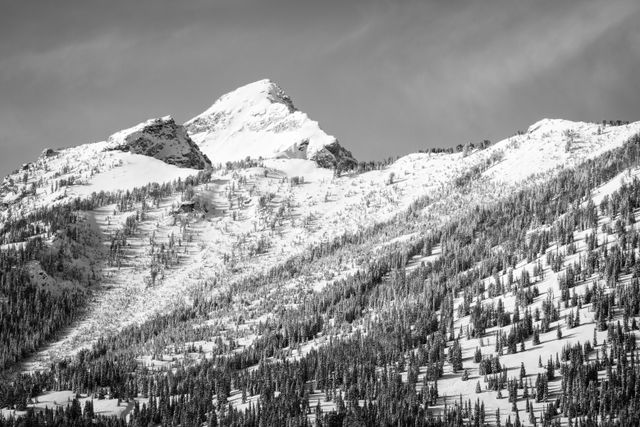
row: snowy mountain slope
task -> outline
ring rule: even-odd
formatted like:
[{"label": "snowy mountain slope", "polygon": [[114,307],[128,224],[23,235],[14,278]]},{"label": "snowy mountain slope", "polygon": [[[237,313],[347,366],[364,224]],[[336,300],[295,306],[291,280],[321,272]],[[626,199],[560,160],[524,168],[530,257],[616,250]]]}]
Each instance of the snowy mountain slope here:
[{"label": "snowy mountain slope", "polygon": [[[626,271],[613,286],[604,283],[602,271],[587,280],[588,274],[577,275],[576,283],[571,285],[571,297],[565,281],[577,270],[572,270],[593,253],[589,241],[594,239],[609,250],[617,250],[622,241],[620,232],[613,232],[617,220],[615,215],[606,215],[606,209],[601,209],[594,227],[572,232],[568,242],[552,241],[548,249],[530,261],[522,261],[512,268],[507,268],[502,272],[482,278],[483,287],[487,290],[481,299],[471,303],[471,312],[475,304],[485,307],[502,306],[506,312],[524,311],[523,306],[531,313],[549,311],[549,302],[558,308],[557,320],[551,323],[553,329],[541,332],[538,339],[527,339],[518,343],[518,352],[499,352],[503,369],[515,373],[533,390],[537,375],[546,376],[549,369],[548,360],[557,360],[558,354],[566,355],[565,351],[573,346],[589,344],[595,347],[595,354],[586,355],[585,364],[591,363],[601,355],[607,357],[607,339],[611,339],[611,332],[601,328],[596,305],[587,295],[598,287],[610,296],[633,284],[634,276]],[[507,393],[497,393],[477,364],[471,363],[477,350],[485,356],[499,354],[495,347],[502,347],[498,335],[504,331],[509,331],[509,327],[496,326],[488,328],[483,337],[464,338],[464,331],[473,328],[473,316],[457,314],[454,327],[461,332],[459,336],[463,359],[470,362],[464,364],[468,374],[468,380],[456,375],[451,366],[445,366],[444,380],[439,383],[439,393],[446,399],[480,399],[484,404],[489,415],[500,409],[503,424],[509,415],[513,420],[514,411],[513,400],[505,398]],[[605,198],[619,191],[640,175],[640,168],[636,167],[626,170],[593,190],[591,197],[596,206]],[[552,398],[538,398],[529,394],[531,410],[521,407],[527,396],[523,390],[517,393],[522,399],[516,407],[540,419],[544,417]],[[522,283],[524,275],[532,278],[532,283],[539,294],[530,304],[522,304],[522,291],[527,285]],[[561,227],[564,215],[551,224],[528,230],[529,233],[548,232],[555,227]],[[515,277],[515,289],[492,295],[498,281],[504,284],[513,282]],[[554,396],[560,395],[562,385],[557,378],[549,383],[549,395]],[[561,269],[548,264],[551,254],[560,254],[563,260]],[[627,332],[629,319],[616,313],[614,323],[623,321]],[[465,305],[464,296],[454,300],[454,306],[459,307]],[[522,420],[524,425],[536,425],[528,415],[529,421]],[[469,383],[479,383],[480,389],[473,390]],[[640,220],[640,212],[635,211],[634,221]],[[563,422],[567,421],[566,414],[560,413]],[[633,234],[636,226],[627,224]],[[632,331],[637,340],[638,334]]]},{"label": "snowy mountain slope", "polygon": [[603,126],[599,124],[556,119],[542,119],[529,127],[526,133],[508,138],[493,145],[489,150],[494,151],[499,150],[504,153],[504,160],[485,174],[489,178],[498,182],[513,183],[532,175],[549,171],[562,166],[572,166],[610,150],[618,147],[639,131],[639,122],[618,126]]},{"label": "snowy mountain slope", "polygon": [[[8,212],[19,215],[40,207],[59,205],[64,204],[75,197],[86,198],[95,192],[106,191],[113,192],[131,190],[154,182],[162,183],[184,178],[197,174],[201,168],[210,164],[195,145],[188,145],[184,131],[178,131],[176,125],[171,125],[172,119],[169,123],[169,130],[184,134],[176,139],[158,139],[148,146],[149,150],[141,150],[143,144],[135,144],[131,150],[122,145],[132,141],[129,136],[140,130],[144,124],[113,135],[109,140],[56,150],[48,149],[35,161],[27,164],[5,177],[0,187],[0,201],[3,207],[0,211],[0,220],[5,219]],[[157,123],[156,119],[146,123]],[[179,165],[192,165],[192,168]]]},{"label": "snowy mountain slope", "polygon": [[[616,127],[607,127],[598,132],[599,125],[546,120],[548,130],[534,129],[529,133],[508,138],[486,149],[468,154],[413,154],[403,157],[385,169],[335,178],[332,173],[307,160],[297,159],[273,159],[262,162],[265,168],[237,170],[230,177],[227,171],[215,172],[213,178],[225,183],[214,197],[211,189],[202,192],[215,208],[215,227],[207,229],[203,237],[204,245],[216,249],[209,254],[212,259],[232,251],[236,241],[268,239],[270,250],[261,256],[265,261],[254,266],[268,265],[269,259],[278,260],[284,254],[296,253],[315,241],[328,241],[346,232],[354,232],[388,220],[407,209],[418,198],[426,195],[453,206],[463,200],[454,190],[454,180],[473,167],[485,165],[491,158],[500,159],[482,173],[486,188],[496,188],[490,195],[497,197],[510,193],[520,181],[566,165],[574,164],[620,145],[629,137],[640,130],[640,123]],[[148,157],[103,150],[104,142],[62,151],[57,157],[42,157],[33,170],[50,169],[48,174],[31,173],[26,184],[18,184],[19,176],[13,178],[15,190],[4,196],[7,202],[39,181],[45,182],[66,169],[80,166],[85,170],[68,171],[59,178],[75,177],[83,185],[72,184],[51,192],[50,185],[36,186],[36,195],[24,196],[10,207],[18,211],[53,202],[61,203],[73,196],[87,196],[94,192],[124,190],[156,181],[163,182],[192,174],[193,169],[179,169]],[[566,149],[565,130],[575,128],[578,136],[570,151]],[[276,196],[268,206],[260,207],[259,197],[271,194]],[[282,182],[286,178],[302,177],[304,181],[300,186]],[[251,186],[239,184],[241,179],[252,181]],[[288,215],[279,214],[280,207],[286,207]],[[272,228],[273,221],[277,221],[278,227]]]},{"label": "snowy mountain slope", "polygon": [[203,152],[217,163],[242,160],[246,158],[292,158],[313,160],[323,167],[333,167],[340,163],[345,170],[356,164],[350,152],[340,146],[335,137],[328,135],[312,120],[304,113],[295,108],[289,96],[278,86],[269,80],[265,79],[241,87],[219,98],[209,109],[184,124],[191,136],[200,146]]},{"label": "snowy mountain slope", "polygon": [[[300,302],[333,286],[338,280],[355,274],[390,247],[401,246],[479,206],[488,206],[522,189],[547,181],[562,167],[573,166],[618,147],[640,132],[640,121],[621,127],[545,119],[531,126],[527,131],[480,150],[449,154],[411,154],[382,169],[336,177],[332,171],[318,165],[317,159],[278,155],[253,164],[212,170],[210,179],[155,200],[136,201],[125,208],[114,202],[83,213],[83,224],[102,239],[105,252],[133,221],[116,263],[94,255],[94,265],[101,265],[101,285],[93,290],[84,315],[49,346],[36,352],[22,368],[26,370],[47,370],[51,362],[77,353],[105,334],[116,335],[125,328],[189,305],[204,292],[213,300],[227,301],[223,309],[213,309],[207,322],[187,326],[216,332],[191,334],[201,340],[179,341],[139,356],[140,363],[172,369],[184,360],[197,365],[199,358],[212,358],[220,340],[237,343],[236,352],[250,347],[258,337],[264,321],[304,305]],[[39,160],[4,180],[2,218],[15,218],[38,206],[67,203],[74,197],[88,197],[92,192],[128,190],[154,182],[164,182],[197,174],[197,169],[181,168],[152,157],[112,149],[130,143],[146,155],[151,144],[136,145],[147,123],[114,135],[107,141],[43,154]],[[347,233],[370,230],[379,225],[380,233],[369,233],[366,241],[309,262],[287,281],[245,287],[235,286],[239,280],[268,270],[313,247],[320,247]],[[541,334],[541,344],[525,343],[530,352],[506,355],[500,360],[509,371],[517,371],[522,361],[530,375],[538,372],[537,355],[552,356],[557,350],[592,336],[595,317],[586,304],[581,313],[582,323],[559,340],[553,340],[554,330]],[[461,395],[466,399],[481,398],[488,410],[500,409],[503,417],[511,411],[511,402],[492,393],[478,366],[465,362],[471,381],[482,384],[479,395],[449,365],[445,365],[438,405],[444,406]],[[328,336],[346,338],[374,323],[382,312],[396,310],[395,304],[364,313],[356,323],[347,326],[330,318],[320,335],[295,349],[287,349],[291,361],[330,343]],[[559,302],[561,276],[545,264],[544,275],[535,281],[542,295],[531,307],[544,308],[543,298],[551,295],[554,304]],[[594,201],[600,202],[640,172],[636,169],[620,173],[594,191]],[[470,361],[477,346],[486,355],[498,344],[490,337],[466,339],[462,345],[463,358]],[[587,242],[585,231],[575,232],[575,252],[567,256],[567,263],[585,258]],[[508,312],[514,309],[518,297],[513,292],[497,297],[486,292],[482,304],[502,302]],[[406,274],[417,269],[421,262],[437,260],[442,253],[436,246],[430,253],[417,255],[407,263]],[[598,240],[606,243],[615,239],[613,218],[600,218]],[[311,399],[326,411],[336,408],[324,390],[312,390]],[[532,273],[538,259],[518,264],[512,271],[517,278],[524,269]],[[469,316],[460,314],[453,320],[456,331],[473,324]],[[269,93],[267,97],[289,109],[286,95]],[[235,389],[229,399],[236,408],[247,407]],[[426,367],[421,366],[417,375],[419,387],[426,383]],[[186,351],[187,344],[206,348],[201,354]],[[545,409],[545,402],[535,402],[533,411],[540,415]],[[494,276],[481,277],[486,289],[490,289]],[[456,308],[466,301],[460,294],[451,302]],[[574,313],[574,307],[559,309],[561,317]],[[32,262],[32,274],[42,276],[40,266]],[[571,252],[565,243],[550,250]],[[586,283],[575,288],[579,295],[586,293]],[[158,262],[159,257],[170,253],[170,261]],[[193,210],[181,210],[184,203],[192,203]],[[559,328],[563,320],[557,320],[550,326]],[[51,279],[45,277],[43,284],[50,287]],[[256,402],[259,396],[249,396],[249,402]],[[506,270],[498,277],[506,281]],[[489,328],[490,335],[501,328]],[[409,373],[401,373],[405,382]]]},{"label": "snowy mountain slope", "polygon": [[[500,355],[501,366],[510,377],[520,377],[521,366],[524,366],[523,380],[532,394],[537,374],[545,375],[548,368],[538,365],[538,356],[544,363],[569,345],[582,344],[596,336],[598,344],[593,343],[600,355],[606,355],[607,345],[602,342],[610,336],[610,332],[593,330],[597,325],[595,302],[585,300],[576,306],[569,301],[562,305],[560,285],[564,272],[555,271],[545,260],[545,256],[539,255],[532,260],[519,263],[510,271],[517,281],[512,289],[496,295],[492,294],[496,274],[481,277],[484,286],[480,298],[476,299],[459,295],[451,301],[455,312],[452,334],[460,341],[463,366],[469,379],[464,379],[462,371],[454,369],[449,361],[444,363],[442,376],[438,381],[439,394],[435,403],[430,403],[430,409],[437,414],[442,414],[446,407],[450,407],[461,399],[480,399],[487,412],[487,421],[495,423],[494,411],[499,410],[504,424],[508,416],[514,417],[514,403],[524,423],[528,425],[525,414],[530,411],[539,420],[548,412],[548,408],[561,393],[561,386],[558,376],[562,371],[556,367],[556,380],[549,383],[549,398],[525,397],[522,385],[517,388],[518,401],[513,403],[506,395],[511,393],[511,387],[497,392],[492,384],[496,375],[484,375],[479,364],[473,362],[475,349],[479,349],[484,357],[498,354],[495,336],[499,333],[509,333],[509,325],[503,327],[495,326],[489,327],[482,338],[473,336],[465,337],[467,326],[473,329],[473,318],[458,308],[468,301],[472,309],[477,305],[488,307],[494,304],[502,304],[507,313],[512,313],[522,296],[519,281],[523,270],[527,270],[540,294],[528,305],[531,310],[549,311],[544,306],[558,307],[558,318],[550,322],[548,331],[541,331],[538,344],[529,338],[517,343],[519,350]],[[304,301],[298,293],[299,286],[276,285],[267,289],[252,289],[235,297],[234,309],[215,312],[210,321],[212,325],[218,325],[220,330],[203,340],[170,343],[159,355],[157,350],[140,358],[140,363],[155,369],[171,369],[184,364],[196,365],[205,359],[214,357],[214,352],[222,340],[237,342],[236,353],[246,349],[257,336],[256,329],[258,322],[263,322],[269,317],[278,315],[265,313],[277,313],[285,307],[294,308]],[[234,236],[236,223],[240,226],[250,214],[250,209],[234,209],[232,205],[244,206],[241,195],[248,194],[251,187],[256,194],[266,194],[260,189],[263,184],[276,192],[272,201],[276,206],[282,206],[280,199],[285,187],[282,182],[283,170],[294,176],[304,175],[311,182],[328,178],[312,162],[279,160],[273,160],[268,169],[260,167],[218,175],[213,182],[197,189],[204,194],[211,192],[211,201],[221,204],[225,198],[230,203],[225,207],[241,219],[226,221],[226,216],[210,216],[209,221],[221,218],[219,231],[201,240],[198,244],[203,246],[212,238],[218,237],[215,246],[225,243],[225,235]],[[374,324],[381,314],[397,311],[399,307],[411,308],[410,302],[395,301],[391,304],[362,313],[362,320],[358,320],[351,325],[338,325],[336,318],[328,323],[321,334],[296,348],[284,349],[284,355],[291,361],[298,359],[314,348],[330,345],[331,339],[345,339],[358,331],[366,332],[369,324]],[[546,252],[551,254],[566,253],[565,266],[587,258],[588,234],[594,229],[602,245],[612,247],[618,237],[612,230],[615,218],[601,214],[596,228],[574,232],[571,242],[576,247],[570,250],[570,244],[552,243]],[[527,140],[522,140],[522,145],[511,144],[519,138],[507,140],[505,148],[498,145],[498,150],[504,149],[502,160],[485,170],[473,191],[493,182],[492,176],[493,168],[510,166],[506,170],[517,165],[516,160],[524,161],[521,150]],[[151,297],[153,292],[161,292],[155,296],[166,295],[180,285],[178,293],[188,291],[188,276],[180,275],[178,281],[172,279],[170,287],[157,286],[147,290],[135,286],[135,292],[123,293],[115,306],[127,305],[128,298],[142,303],[145,298],[139,298],[139,294]],[[165,202],[150,214],[149,224],[144,225],[145,230],[133,239],[133,247],[146,239],[147,227],[153,223],[160,224],[157,234],[165,235],[169,230],[166,226],[171,223],[171,216],[162,213],[171,211]],[[638,170],[634,169],[615,176],[593,191],[594,199],[600,200],[620,188],[625,181],[638,174]],[[327,412],[337,407],[336,398],[310,381],[310,407],[320,406],[321,411]],[[547,152],[548,165],[534,164],[532,170],[553,172],[561,160],[575,162],[581,157],[561,156],[561,152]],[[491,193],[495,188],[505,187],[503,180],[481,193],[467,192],[456,196],[466,198],[467,204],[489,202],[493,199]],[[242,390],[232,389],[228,397],[231,405],[237,409],[247,408],[249,403],[258,402],[260,395],[242,397]],[[413,373],[416,377],[415,386],[417,390],[424,390],[434,382],[428,379],[428,366],[421,364]],[[105,318],[84,329],[83,334],[104,330],[105,322],[111,327],[113,322],[108,315],[109,311],[104,311]],[[213,246],[199,253],[185,257],[185,265],[196,266],[196,271],[206,265],[197,265],[197,259],[216,250]],[[144,275],[145,267],[141,265],[137,270],[133,270],[119,286],[125,288],[135,281],[135,275]],[[398,369],[402,383],[407,384],[415,360]],[[579,298],[585,298],[591,283],[583,281],[572,288]],[[473,160],[476,155],[479,164],[486,161],[485,157],[494,154],[490,151],[480,158],[476,153],[460,158],[461,154],[451,158],[458,162]],[[194,232],[198,239],[206,235],[206,222],[193,217],[193,228],[205,226]],[[403,169],[390,169],[396,172],[404,170],[415,161],[424,160],[421,156],[412,156],[403,160]],[[69,346],[61,346],[59,355],[72,354],[78,343],[72,341]],[[134,311],[117,311],[128,316],[134,313],[141,319],[140,309],[145,310],[145,305],[136,303]],[[448,203],[456,189],[449,186],[439,197]],[[610,136],[599,140],[599,144],[610,144],[611,148],[620,144]],[[266,262],[261,254],[254,254],[246,260],[251,263]],[[507,284],[509,275],[506,268],[496,277]],[[229,199],[224,190],[235,186],[238,192]],[[574,324],[569,321],[576,312],[580,313],[580,324]],[[274,236],[287,234],[287,227],[277,227]],[[508,178],[512,183],[524,185],[517,174]],[[405,239],[401,237],[387,240],[388,245]],[[335,181],[347,183],[355,177],[345,177]],[[262,316],[252,316],[252,311],[257,307]],[[541,272],[535,273],[539,261],[544,267]],[[379,175],[388,179],[390,170],[388,169]],[[586,357],[592,363],[597,357],[592,353]],[[449,339],[448,350],[450,355],[454,339]],[[110,215],[111,207],[107,207],[102,215]],[[594,143],[590,148],[606,150]],[[410,262],[411,267],[420,264],[417,260]],[[267,310],[269,302],[277,309]],[[113,269],[114,278],[119,276],[118,270]],[[562,336],[556,339],[556,335],[561,328]],[[589,158],[589,154],[585,151],[582,158]],[[623,279],[627,283],[630,277],[626,274]],[[104,225],[106,221],[104,216],[99,222]],[[560,137],[546,142],[561,141]],[[450,209],[455,209],[458,205],[448,205]],[[535,327],[545,322],[535,321]],[[307,184],[293,186],[294,190]],[[561,219],[548,226],[556,226]],[[207,278],[198,276],[197,282]],[[620,319],[620,312],[612,320]],[[145,250],[143,246],[133,251]],[[165,218],[156,217],[156,212]],[[193,350],[202,346],[202,351]],[[473,387],[478,384],[478,393]],[[566,150],[560,143],[559,149]],[[113,221],[113,227],[120,222]],[[274,168],[280,165],[280,171]],[[443,155],[448,160],[450,155]],[[269,357],[268,361],[277,360]],[[273,251],[269,249],[266,255]]]},{"label": "snowy mountain slope", "polygon": [[[353,275],[390,247],[412,242],[422,234],[468,212],[476,205],[484,206],[507,197],[522,188],[545,182],[562,167],[574,166],[622,145],[640,130],[640,122],[618,126],[545,119],[531,126],[529,130],[482,149],[449,154],[412,153],[385,167],[363,173],[348,172],[338,176],[325,167],[349,157],[337,143],[322,144],[332,139],[294,108],[288,96],[267,80],[244,87],[220,99],[211,109],[182,127],[168,117],[151,120],[115,134],[106,141],[60,150],[46,150],[40,158],[5,179],[0,190],[2,222],[17,219],[39,207],[69,204],[75,197],[87,198],[102,191],[117,193],[155,183],[164,183],[196,175],[208,163],[201,151],[216,146],[214,162],[220,163],[239,146],[238,159],[264,157],[262,161],[248,162],[207,171],[212,177],[156,199],[137,200],[125,206],[111,202],[82,213],[82,223],[107,251],[132,223],[116,262],[106,261],[99,250],[85,254],[101,285],[93,289],[83,317],[69,327],[51,345],[36,352],[22,368],[29,370],[47,369],[51,362],[85,349],[105,334],[117,334],[124,329],[180,307],[188,307],[205,291],[209,298],[230,298],[230,308],[210,319],[245,347],[253,343],[259,323],[281,311],[295,308],[307,297],[331,288],[338,280]],[[367,240],[308,264],[284,283],[271,283],[240,290],[232,287],[240,280],[276,267],[314,247],[325,247],[348,233],[367,233]],[[593,195],[597,202],[623,185],[637,170],[620,173]],[[35,260],[28,265],[30,275],[42,277],[42,286],[51,287],[52,280]],[[407,267],[408,273],[422,262],[439,259],[439,247],[428,254],[416,256]],[[465,385],[457,377],[440,385],[447,394],[459,393]],[[309,144],[287,146],[291,136],[309,135]],[[11,238],[1,249],[26,246],[26,240]],[[184,129],[199,131],[198,149]],[[557,283],[552,280],[539,284],[543,291],[554,290]],[[299,350],[295,358],[312,348],[311,344]],[[302,120],[288,127],[290,116]],[[159,257],[169,254],[171,261],[158,262]],[[466,319],[457,319],[456,326],[469,324]],[[237,318],[249,319],[239,328]],[[50,238],[44,244],[61,244]],[[588,314],[582,314],[585,322],[592,321]],[[474,349],[465,345],[465,355]],[[369,232],[378,226],[379,234]]]},{"label": "snowy mountain slope", "polygon": [[[597,235],[596,241],[613,250],[620,244],[625,245],[619,231],[613,232],[615,217],[601,213],[597,225],[591,229],[575,231],[567,243],[553,242],[546,252],[531,261],[525,261],[496,275],[482,276],[481,298],[469,298],[472,313],[474,305],[486,307],[503,306],[506,312],[511,313],[520,305],[520,320],[523,315],[522,291],[529,285],[522,283],[523,270],[528,272],[536,291],[536,299],[531,303],[525,304],[530,311],[548,312],[550,307],[558,307],[557,319],[539,334],[539,342],[529,338],[518,344],[518,350],[503,353],[502,346],[506,346],[506,340],[495,340],[497,335],[515,329],[508,326],[496,326],[488,328],[481,338],[468,335],[474,329],[474,318],[468,314],[456,314],[451,336],[461,343],[461,353],[464,369],[453,369],[449,362],[445,363],[442,377],[437,381],[438,399],[430,408],[435,414],[442,414],[448,405],[479,399],[487,415],[487,422],[494,426],[498,415],[504,424],[509,417],[512,422],[516,412],[521,411],[519,417],[525,425],[537,425],[533,418],[539,421],[546,417],[553,402],[558,402],[567,383],[565,371],[555,362],[555,380],[550,381],[544,397],[535,395],[536,375],[548,376],[548,360],[559,360],[566,364],[566,350],[572,346],[590,344],[596,348],[595,353],[585,349],[587,363],[593,364],[600,357],[607,357],[607,340],[611,340],[611,326],[608,332],[599,326],[597,304],[589,299],[596,285],[601,286],[602,273],[591,280],[577,279],[580,284],[573,286],[571,299],[562,282],[570,274],[564,268],[560,271],[548,264],[549,254],[562,254],[564,266],[570,269],[590,256],[592,249],[588,249],[590,236]],[[366,331],[370,322],[375,322],[378,313],[364,311],[363,320],[345,329],[331,333],[328,326],[322,334],[305,344],[284,350],[293,361],[307,354],[310,350],[329,345],[328,335],[344,338],[355,330]],[[509,375],[504,378],[522,378],[528,390],[520,384],[517,388],[517,403],[511,399],[511,387],[496,392],[492,383],[496,375],[486,375],[475,359],[475,351],[480,351],[484,358],[500,355],[501,369]],[[593,190],[592,199],[599,202],[633,180],[640,172],[637,167],[624,171]],[[335,399],[321,389],[310,395],[310,407],[318,406],[325,413],[336,409]],[[415,389],[425,391],[428,383],[428,366],[420,365],[415,374]],[[237,391],[232,392],[232,406],[239,409],[247,408],[247,400]],[[510,284],[515,277],[514,289],[494,294],[495,280]],[[624,322],[625,331],[629,330],[627,313],[623,318],[617,309],[609,325]],[[636,279],[627,271],[620,280],[619,287],[629,287]],[[467,298],[466,292],[453,301],[454,312],[459,313]],[[410,301],[393,302],[387,310],[391,312],[411,306]],[[399,368],[404,385],[412,374],[412,368]],[[545,228],[562,227],[563,216]],[[604,286],[606,293],[618,295],[616,287]],[[564,426],[567,421],[567,414],[559,411],[560,419]],[[636,227],[633,220],[626,220],[632,232]],[[260,396],[249,397],[248,402],[255,403]],[[276,294],[270,297],[282,301],[284,296]],[[408,264],[416,268],[419,259]],[[636,210],[634,217],[636,223],[640,215]],[[535,327],[541,325],[536,317]],[[206,341],[196,345],[209,345]],[[599,378],[606,377],[602,371]],[[632,332],[633,336],[638,337],[637,332]]]},{"label": "snowy mountain slope", "polygon": [[107,141],[109,149],[122,151],[149,156],[161,160],[166,163],[184,168],[203,169],[211,165],[210,160],[200,151],[198,147],[189,137],[184,127],[176,124],[170,116],[152,119],[135,126],[118,132],[110,136]]},{"label": "snowy mountain slope", "polygon": [[[188,303],[190,292],[198,289],[202,283],[222,279],[231,280],[265,270],[319,242],[328,242],[346,232],[353,233],[392,219],[407,210],[417,198],[428,196],[432,201],[419,213],[436,225],[478,203],[489,203],[509,195],[530,181],[537,182],[565,164],[575,164],[619,146],[640,130],[640,122],[626,126],[606,128],[599,133],[597,125],[552,121],[558,124],[557,130],[513,136],[486,149],[467,154],[413,154],[403,157],[385,169],[335,178],[332,171],[319,167],[315,162],[302,159],[272,159],[263,161],[261,166],[242,169],[214,171],[210,183],[196,187],[193,199],[207,206],[208,211],[183,219],[189,228],[192,242],[179,265],[165,271],[165,278],[152,287],[145,285],[149,267],[147,242],[152,232],[161,237],[179,231],[172,212],[183,198],[178,194],[167,198],[142,221],[138,233],[129,239],[132,245],[121,268],[109,270],[109,290],[95,301],[81,327],[43,353],[36,356],[29,368],[43,368],[53,358],[71,354],[91,343],[106,330],[115,332],[128,325],[143,321],[178,304]],[[323,271],[312,271],[292,280],[284,289],[274,290],[282,301],[307,290],[317,292],[334,280],[354,272],[366,253],[353,252],[326,265]],[[96,223],[105,236],[113,234],[127,215],[107,206],[94,213]],[[477,178],[476,194],[458,191],[455,181],[473,168],[486,167]],[[577,129],[580,141],[567,151],[564,131],[567,126]],[[383,240],[382,245],[413,238],[411,234]],[[69,194],[77,194],[81,186],[70,186]],[[112,169],[112,173],[126,173],[128,167]],[[112,318],[113,306],[118,307],[117,320]],[[291,182],[294,176],[303,180],[298,185]],[[101,185],[97,180],[91,188]]]}]

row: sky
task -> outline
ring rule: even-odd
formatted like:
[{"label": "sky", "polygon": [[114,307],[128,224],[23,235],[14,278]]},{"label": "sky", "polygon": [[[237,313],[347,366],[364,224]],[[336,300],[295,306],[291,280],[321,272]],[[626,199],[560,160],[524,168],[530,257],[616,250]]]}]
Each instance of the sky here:
[{"label": "sky", "polygon": [[488,0],[484,1],[270,0],[132,0],[0,1],[0,176],[37,157],[45,147],[63,147],[107,139],[110,134],[150,118],[169,114],[182,123],[209,107],[219,96],[242,85],[268,77],[289,93],[295,104],[362,160],[382,159],[433,147],[448,147],[484,139],[501,140],[545,117],[587,121],[607,119],[640,120],[640,3],[636,0]]}]

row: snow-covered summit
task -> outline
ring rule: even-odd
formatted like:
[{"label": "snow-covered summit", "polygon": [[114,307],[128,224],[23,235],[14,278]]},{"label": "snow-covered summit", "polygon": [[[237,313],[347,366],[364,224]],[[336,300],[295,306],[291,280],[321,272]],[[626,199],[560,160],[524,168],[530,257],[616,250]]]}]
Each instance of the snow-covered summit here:
[{"label": "snow-covered summit", "polygon": [[267,79],[264,79],[241,87],[220,97],[211,107],[201,114],[186,122],[185,126],[194,141],[200,145],[201,150],[217,163],[241,160],[248,158],[292,158],[314,160],[322,167],[334,167],[338,165],[349,167],[355,164],[355,160],[349,151],[340,146],[336,138],[327,134],[319,127],[318,122],[312,120],[304,113],[296,109],[291,99],[278,85]]},{"label": "snow-covered summit", "polygon": [[297,111],[291,99],[280,86],[268,79],[262,79],[240,87],[230,92],[223,95],[208,109],[197,117],[208,116],[222,109],[231,110],[237,110],[243,108],[247,102],[251,102],[258,103],[263,100],[267,100],[271,103],[278,103],[284,105],[289,112]]},{"label": "snow-covered summit", "polygon": [[150,156],[176,166],[198,169],[203,169],[211,165],[210,160],[205,156],[191,139],[182,125],[177,125],[171,116],[151,119],[127,129],[115,133],[107,139],[107,149],[126,151],[136,154]]},{"label": "snow-covered summit", "polygon": [[579,122],[563,119],[544,118],[529,126],[527,133],[534,135],[543,135],[555,132],[562,132],[569,131],[579,132],[582,130],[589,130],[593,128],[597,128],[599,125],[594,123],[584,122]]}]

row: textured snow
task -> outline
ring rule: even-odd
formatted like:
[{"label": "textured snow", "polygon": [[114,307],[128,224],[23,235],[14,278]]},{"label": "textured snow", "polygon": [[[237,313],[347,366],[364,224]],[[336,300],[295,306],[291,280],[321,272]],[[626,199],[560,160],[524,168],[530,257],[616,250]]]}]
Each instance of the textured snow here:
[{"label": "textured snow", "polygon": [[495,181],[509,183],[514,183],[533,175],[550,171],[559,167],[567,167],[574,166],[587,159],[593,158],[605,152],[621,146],[631,137],[640,131],[640,121],[621,126],[603,126],[594,123],[576,122],[559,119],[543,119],[530,126],[527,133],[508,138],[497,143],[489,149],[489,152],[500,150],[504,153],[504,160],[490,170],[486,175]]},{"label": "textured snow", "polygon": [[[15,214],[20,215],[36,208],[63,204],[75,197],[87,197],[94,192],[107,191],[129,190],[155,182],[163,183],[197,174],[199,170],[171,165],[152,157],[120,151],[108,151],[109,143],[102,141],[59,150],[54,157],[41,157],[21,170],[7,176],[0,187],[0,200]],[[0,221],[7,217],[8,209],[0,208]],[[62,185],[63,181],[72,180],[72,184]],[[30,192],[35,184],[35,193]]]},{"label": "textured snow", "polygon": [[135,188],[144,186],[152,182],[168,182],[173,181],[179,178],[183,179],[198,172],[197,170],[188,168],[181,168],[173,165],[167,164],[160,160],[146,156],[135,154],[114,152],[112,156],[119,160],[119,166],[88,178],[85,185],[71,187],[68,193],[73,196],[87,196],[94,192],[105,191],[131,190]]}]

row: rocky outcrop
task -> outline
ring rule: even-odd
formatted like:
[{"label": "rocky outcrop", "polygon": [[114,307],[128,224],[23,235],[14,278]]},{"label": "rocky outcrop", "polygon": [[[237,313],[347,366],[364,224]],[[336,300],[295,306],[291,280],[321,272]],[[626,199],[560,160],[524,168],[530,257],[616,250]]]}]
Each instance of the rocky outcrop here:
[{"label": "rocky outcrop", "polygon": [[350,151],[341,146],[337,140],[333,143],[325,146],[311,157],[311,160],[315,161],[320,167],[327,168],[345,170],[351,169],[357,166],[357,162]]},{"label": "rocky outcrop", "polygon": [[153,157],[169,164],[184,168],[203,169],[211,166],[211,162],[207,156],[203,154],[196,143],[191,139],[182,125],[176,124],[173,118],[168,116],[160,118],[152,119],[116,133],[110,136],[107,141],[108,150],[118,150]]},{"label": "rocky outcrop", "polygon": [[47,158],[56,156],[60,153],[58,151],[53,149],[54,148],[45,148],[42,152],[40,156],[42,158]]}]

